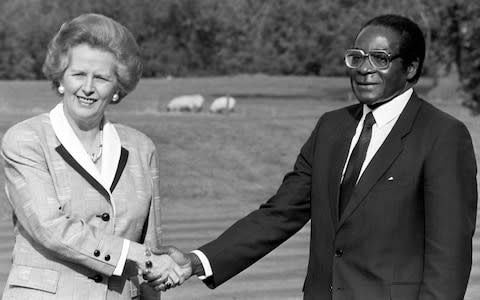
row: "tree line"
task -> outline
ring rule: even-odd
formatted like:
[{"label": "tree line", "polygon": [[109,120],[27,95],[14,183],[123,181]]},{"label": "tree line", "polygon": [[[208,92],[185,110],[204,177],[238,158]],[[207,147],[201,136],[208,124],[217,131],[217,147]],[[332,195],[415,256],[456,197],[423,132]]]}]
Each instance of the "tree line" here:
[{"label": "tree line", "polygon": [[0,3],[0,79],[43,79],[41,68],[48,42],[64,22],[82,13],[93,12],[104,14],[127,26],[134,34],[142,50],[145,77],[222,75],[244,73],[260,73],[280,75],[303,75],[340,76],[346,74],[343,62],[343,51],[350,46],[361,24],[375,15],[387,13],[402,14],[415,20],[425,32],[428,48],[425,70],[426,75],[435,77],[455,66],[459,73],[463,89],[471,96],[473,109],[480,100],[480,6],[479,1],[467,0],[336,0],[120,0],[70,0],[5,0]]}]

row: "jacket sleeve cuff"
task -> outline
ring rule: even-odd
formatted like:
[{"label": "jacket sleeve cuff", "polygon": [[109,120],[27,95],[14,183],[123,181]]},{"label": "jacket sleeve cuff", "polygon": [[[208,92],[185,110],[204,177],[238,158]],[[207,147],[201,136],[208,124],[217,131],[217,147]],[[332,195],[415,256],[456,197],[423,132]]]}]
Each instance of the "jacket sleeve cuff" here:
[{"label": "jacket sleeve cuff", "polygon": [[113,275],[117,276],[121,276],[123,272],[123,270],[125,266],[127,256],[130,244],[130,241],[126,239],[124,239],[123,242],[122,251],[118,262],[114,271],[113,270]]},{"label": "jacket sleeve cuff", "polygon": [[191,252],[198,256],[202,264],[205,273],[206,274],[202,276],[198,276],[199,279],[203,280],[213,275],[213,272],[209,261],[205,254],[202,251],[198,250],[193,250]]}]

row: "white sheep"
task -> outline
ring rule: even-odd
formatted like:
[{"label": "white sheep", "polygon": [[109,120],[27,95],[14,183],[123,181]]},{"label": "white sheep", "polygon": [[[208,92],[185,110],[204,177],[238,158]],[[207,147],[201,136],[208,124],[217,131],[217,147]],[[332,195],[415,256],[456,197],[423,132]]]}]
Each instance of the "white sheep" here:
[{"label": "white sheep", "polygon": [[234,98],[230,96],[223,96],[218,98],[217,98],[212,102],[209,111],[215,113],[230,112],[234,111],[235,106],[236,102]]},{"label": "white sheep", "polygon": [[184,95],[173,98],[168,104],[167,107],[167,111],[178,111],[197,112],[201,111],[203,107],[204,101],[205,101],[203,96],[199,94],[196,94],[192,95]]}]

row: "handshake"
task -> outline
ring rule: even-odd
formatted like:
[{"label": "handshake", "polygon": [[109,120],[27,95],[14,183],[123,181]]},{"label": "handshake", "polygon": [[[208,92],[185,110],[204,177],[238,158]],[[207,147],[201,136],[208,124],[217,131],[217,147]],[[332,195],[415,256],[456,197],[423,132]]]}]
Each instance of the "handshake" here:
[{"label": "handshake", "polygon": [[144,266],[139,266],[139,274],[143,276],[143,279],[147,281],[149,286],[156,292],[165,291],[173,287],[179,286],[193,275],[199,276],[204,275],[203,267],[198,257],[192,253],[184,253],[178,249],[172,246],[166,246],[158,248],[147,248],[145,254],[147,259]]}]

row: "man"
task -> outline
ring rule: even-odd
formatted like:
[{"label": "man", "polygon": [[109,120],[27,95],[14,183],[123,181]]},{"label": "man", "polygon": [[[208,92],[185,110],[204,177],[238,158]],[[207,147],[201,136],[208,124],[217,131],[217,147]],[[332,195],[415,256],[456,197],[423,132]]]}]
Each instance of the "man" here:
[{"label": "man", "polygon": [[[412,299],[463,300],[471,268],[472,258],[472,238],[475,228],[477,200],[476,163],[471,138],[465,126],[459,121],[419,98],[413,89],[421,74],[425,53],[425,40],[419,27],[409,19],[395,15],[383,15],[370,20],[360,30],[351,49],[346,51],[345,60],[353,92],[360,103],[324,114],[319,120],[310,137],[301,149],[293,170],[286,175],[277,193],[259,208],[233,225],[215,240],[186,255],[173,247],[167,250],[184,270],[187,278],[192,274],[207,276],[204,280],[208,287],[215,288],[248,267],[286,240],[311,220],[310,254],[307,274],[303,289],[305,299]],[[169,288],[162,281],[150,278],[157,288],[164,289]]]}]

